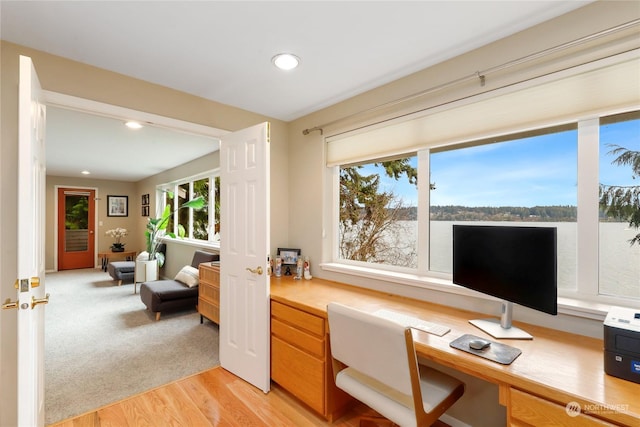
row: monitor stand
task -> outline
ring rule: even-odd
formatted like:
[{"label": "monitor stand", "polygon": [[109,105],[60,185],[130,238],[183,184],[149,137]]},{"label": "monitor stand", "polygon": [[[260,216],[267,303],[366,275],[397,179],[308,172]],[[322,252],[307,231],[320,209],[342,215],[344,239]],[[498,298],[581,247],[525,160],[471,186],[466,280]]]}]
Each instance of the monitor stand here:
[{"label": "monitor stand", "polygon": [[469,320],[470,323],[497,339],[533,339],[532,335],[519,328],[515,327],[511,325],[513,307],[511,302],[503,301],[502,304],[502,312],[500,320],[494,318]]}]

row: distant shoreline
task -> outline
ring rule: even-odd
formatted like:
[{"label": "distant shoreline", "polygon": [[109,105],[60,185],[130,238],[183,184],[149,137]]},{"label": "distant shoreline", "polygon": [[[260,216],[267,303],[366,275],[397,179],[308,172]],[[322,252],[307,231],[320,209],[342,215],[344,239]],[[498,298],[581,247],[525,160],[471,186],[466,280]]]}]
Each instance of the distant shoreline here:
[{"label": "distant shoreline", "polygon": [[[531,222],[577,222],[577,206],[567,205],[557,205],[526,207],[509,206],[493,207],[489,206],[475,207],[456,205],[430,206],[430,220],[435,221],[508,221]],[[404,221],[412,221],[417,220],[417,207],[413,206],[397,209],[397,220]],[[600,212],[600,222],[625,222],[627,221],[609,217]]]}]

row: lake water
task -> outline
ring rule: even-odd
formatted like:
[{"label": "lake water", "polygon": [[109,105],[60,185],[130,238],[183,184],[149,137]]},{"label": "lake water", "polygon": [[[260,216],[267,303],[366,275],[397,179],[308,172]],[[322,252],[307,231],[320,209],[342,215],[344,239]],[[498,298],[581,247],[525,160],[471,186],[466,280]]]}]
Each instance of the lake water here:
[{"label": "lake water", "polygon": [[[627,223],[600,223],[600,293],[640,299],[640,245],[630,246],[628,242],[639,231],[629,228]],[[575,289],[577,280],[576,267],[576,255],[578,243],[577,236],[577,224],[569,222],[523,223],[509,222],[508,225],[536,226],[534,225],[557,227],[558,249],[558,289]],[[452,269],[452,226],[455,222],[445,221],[431,221],[431,237],[430,270],[451,273]],[[417,236],[417,221],[403,221],[404,230]],[[474,222],[470,221],[463,224],[500,225],[507,225],[503,222]]]}]

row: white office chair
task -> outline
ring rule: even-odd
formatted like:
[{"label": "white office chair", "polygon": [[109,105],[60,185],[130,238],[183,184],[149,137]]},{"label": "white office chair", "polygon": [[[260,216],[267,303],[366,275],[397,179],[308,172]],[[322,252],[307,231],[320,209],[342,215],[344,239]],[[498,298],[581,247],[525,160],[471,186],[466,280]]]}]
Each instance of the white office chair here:
[{"label": "white office chair", "polygon": [[327,307],[331,350],[335,382],[338,387],[394,423],[403,427],[414,426],[431,426],[454,403],[463,395],[465,385],[456,379],[439,371],[418,364],[412,334],[410,329],[396,323],[359,310],[336,303],[330,303]]}]

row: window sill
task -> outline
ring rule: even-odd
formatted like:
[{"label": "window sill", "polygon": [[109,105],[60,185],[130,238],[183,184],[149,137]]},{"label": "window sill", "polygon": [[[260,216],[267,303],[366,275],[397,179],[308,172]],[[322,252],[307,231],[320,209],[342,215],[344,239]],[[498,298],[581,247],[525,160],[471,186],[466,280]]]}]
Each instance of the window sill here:
[{"label": "window sill", "polygon": [[219,252],[220,248],[220,242],[208,242],[200,240],[186,239],[165,237],[160,240],[164,243],[169,244],[175,244],[182,245],[191,246],[199,248],[204,248],[213,249]]},{"label": "window sill", "polygon": [[[349,265],[338,263],[321,263],[320,268],[326,271],[402,285],[413,288],[413,292],[404,292],[400,288],[398,294],[411,297],[416,294],[415,290],[432,290],[448,294],[469,297],[484,300],[494,301],[498,299],[453,284],[450,279],[430,276],[388,271],[362,266]],[[600,321],[604,321],[607,314],[613,304],[604,303],[566,296],[558,296],[558,313],[576,317]],[[635,308],[639,308],[631,302],[626,304],[616,304]]]}]

